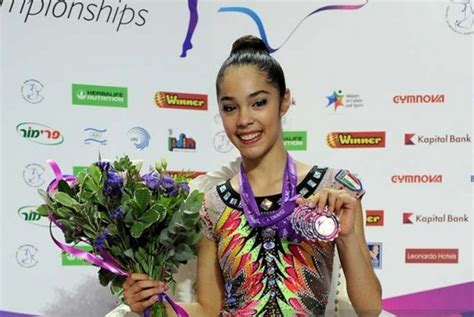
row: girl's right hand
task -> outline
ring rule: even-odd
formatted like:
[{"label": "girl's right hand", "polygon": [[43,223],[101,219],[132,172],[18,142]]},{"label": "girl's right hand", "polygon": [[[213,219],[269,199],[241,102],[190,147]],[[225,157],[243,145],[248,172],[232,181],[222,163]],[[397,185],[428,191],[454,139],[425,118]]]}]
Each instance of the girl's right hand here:
[{"label": "girl's right hand", "polygon": [[157,302],[160,294],[168,290],[167,284],[156,280],[152,280],[148,275],[140,273],[133,273],[128,276],[123,285],[125,302],[134,313],[142,313],[147,308]]}]

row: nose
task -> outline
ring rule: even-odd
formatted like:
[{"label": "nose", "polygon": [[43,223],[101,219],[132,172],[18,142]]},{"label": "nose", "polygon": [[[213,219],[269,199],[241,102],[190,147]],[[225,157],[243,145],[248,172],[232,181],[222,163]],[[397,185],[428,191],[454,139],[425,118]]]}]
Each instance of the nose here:
[{"label": "nose", "polygon": [[250,111],[244,107],[243,107],[239,110],[237,123],[238,127],[245,127],[252,124],[253,122]]}]

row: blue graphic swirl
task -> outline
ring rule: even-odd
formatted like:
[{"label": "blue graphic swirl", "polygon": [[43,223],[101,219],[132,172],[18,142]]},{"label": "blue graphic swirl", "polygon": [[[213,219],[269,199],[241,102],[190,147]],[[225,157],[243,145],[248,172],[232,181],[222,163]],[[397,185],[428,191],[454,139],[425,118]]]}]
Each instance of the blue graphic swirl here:
[{"label": "blue graphic swirl", "polygon": [[108,130],[106,129],[101,129],[103,130],[99,129],[91,128],[87,128],[83,130],[86,131],[92,131],[102,133],[104,133]]},{"label": "blue graphic swirl", "polygon": [[144,129],[140,127],[134,127],[127,132],[132,135],[131,140],[134,144],[136,148],[142,150],[145,148],[149,146],[149,141],[151,138],[150,134]]},{"label": "blue graphic swirl", "polygon": [[319,8],[311,12],[302,19],[290,33],[283,43],[279,46],[275,48],[271,47],[267,38],[264,26],[260,18],[257,13],[250,9],[246,7],[221,7],[218,11],[219,13],[232,12],[242,13],[247,15],[256,23],[260,36],[262,40],[266,45],[270,52],[272,53],[283,47],[299,27],[306,19],[315,14],[319,12],[330,10],[356,10],[361,8],[367,4],[369,0],[365,0],[364,4],[358,5],[330,5]]}]

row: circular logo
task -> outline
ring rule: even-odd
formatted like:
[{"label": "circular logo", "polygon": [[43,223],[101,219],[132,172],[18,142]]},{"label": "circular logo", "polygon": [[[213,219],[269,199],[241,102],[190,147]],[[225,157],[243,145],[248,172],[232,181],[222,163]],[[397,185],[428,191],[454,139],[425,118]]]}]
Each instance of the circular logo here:
[{"label": "circular logo", "polygon": [[38,80],[30,79],[31,80],[26,80],[23,84],[21,88],[21,92],[24,99],[28,102],[34,104],[41,103],[39,102],[43,101],[44,97],[41,93],[44,87],[44,85],[40,82]]},{"label": "circular logo", "polygon": [[79,90],[76,95],[78,99],[82,100],[86,99],[87,95],[87,92],[83,90]]},{"label": "circular logo", "polygon": [[30,164],[28,164],[25,168],[23,172],[23,178],[26,184],[32,187],[38,187],[42,186],[45,182],[46,181],[42,177],[45,171],[45,170],[41,165],[34,163]]},{"label": "circular logo", "polygon": [[26,268],[30,268],[34,266],[38,263],[37,257],[38,249],[32,245],[27,244],[23,245],[22,245],[17,249],[16,256],[17,263],[21,266]]},{"label": "circular logo", "polygon": [[447,7],[446,12],[446,20],[450,28],[457,33],[467,35],[474,33],[474,5],[473,0],[451,0],[451,4]]},{"label": "circular logo", "polygon": [[213,141],[215,150],[221,153],[227,153],[231,151],[233,147],[232,143],[229,141],[224,131],[219,131],[221,132],[216,133]]}]

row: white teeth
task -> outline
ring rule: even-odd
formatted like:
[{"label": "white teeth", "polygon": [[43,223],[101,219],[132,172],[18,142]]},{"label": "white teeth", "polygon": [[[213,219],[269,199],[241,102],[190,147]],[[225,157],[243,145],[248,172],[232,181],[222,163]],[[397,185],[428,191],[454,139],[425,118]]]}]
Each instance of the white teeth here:
[{"label": "white teeth", "polygon": [[251,133],[253,134],[240,135],[240,138],[245,141],[251,140],[255,138],[261,134],[259,133]]}]

